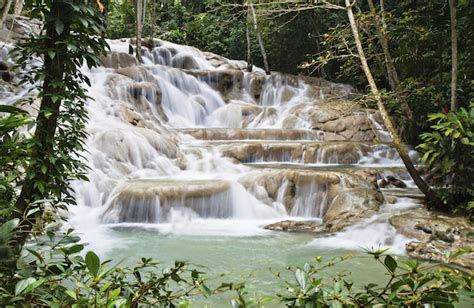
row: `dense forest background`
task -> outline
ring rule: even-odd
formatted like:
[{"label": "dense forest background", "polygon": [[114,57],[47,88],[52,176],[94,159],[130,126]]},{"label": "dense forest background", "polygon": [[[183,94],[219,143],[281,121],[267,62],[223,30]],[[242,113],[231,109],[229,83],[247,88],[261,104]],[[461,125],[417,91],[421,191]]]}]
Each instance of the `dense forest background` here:
[{"label": "dense forest background", "polygon": [[[384,5],[384,16],[392,56],[410,106],[422,130],[428,129],[427,114],[435,112],[440,112],[449,106],[450,96],[451,54],[450,29],[450,9],[447,1],[438,0],[432,1],[411,0],[407,1],[386,1]],[[258,20],[271,70],[322,77],[332,81],[351,84],[364,91],[367,83],[357,58],[349,55],[355,47],[345,11],[325,9],[300,9],[262,6],[259,11]],[[246,39],[247,10],[245,1],[211,0],[183,0],[179,1],[160,1],[147,6],[143,31],[143,37],[154,37],[192,46],[234,59],[246,59],[247,48]],[[459,56],[458,89],[459,106],[467,108],[474,93],[474,60],[474,8],[469,1],[460,1],[457,13],[457,27]],[[379,87],[391,91],[386,71],[381,47],[377,41],[375,28],[367,1],[358,1],[355,10],[368,60]],[[109,25],[108,31],[111,38],[134,37],[134,28],[129,26],[135,22],[133,2],[110,1]],[[254,65],[263,67],[263,60],[254,31],[251,31],[251,59]],[[403,116],[398,103],[388,103],[391,113]]]}]

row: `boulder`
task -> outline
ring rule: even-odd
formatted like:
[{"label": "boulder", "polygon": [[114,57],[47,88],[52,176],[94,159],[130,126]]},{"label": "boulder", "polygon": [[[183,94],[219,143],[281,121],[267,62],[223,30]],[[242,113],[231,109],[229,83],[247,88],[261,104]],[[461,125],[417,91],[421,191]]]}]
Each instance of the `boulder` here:
[{"label": "boulder", "polygon": [[127,53],[119,52],[111,52],[104,56],[100,57],[100,59],[102,66],[109,68],[117,69],[129,67],[138,65],[138,62],[135,57]]},{"label": "boulder", "polygon": [[322,231],[321,225],[321,221],[315,220],[300,221],[298,220],[286,220],[264,226],[265,229],[276,231],[297,232],[306,232],[317,233]]},{"label": "boulder", "polygon": [[329,232],[336,232],[356,223],[377,213],[383,202],[383,195],[379,192],[373,189],[361,188],[353,188],[351,189],[344,189],[337,194],[333,200],[323,219],[325,230]]},{"label": "boulder", "polygon": [[41,23],[36,19],[29,19],[28,17],[15,15],[7,15],[3,27],[0,27],[0,41],[12,43],[16,43],[24,40],[30,35],[36,35],[40,33],[41,27]]},{"label": "boulder", "polygon": [[180,53],[173,57],[171,64],[173,67],[183,69],[189,70],[200,69],[199,65],[192,55],[184,54]]},{"label": "boulder", "polygon": [[469,268],[474,268],[474,252],[468,253],[454,259],[447,260],[445,256],[446,251],[453,253],[462,248],[474,249],[474,241],[473,237],[474,231],[474,227],[463,217],[445,215],[441,213],[432,212],[422,208],[420,208],[391,217],[389,221],[399,232],[408,237],[416,239],[416,241],[409,242],[406,247],[409,256],[420,259],[425,260],[441,262],[449,262],[461,266]]},{"label": "boulder", "polygon": [[0,75],[2,80],[6,82],[11,82],[13,79],[13,73],[12,73],[8,71],[0,71]]},{"label": "boulder", "polygon": [[385,188],[391,186],[393,186],[399,188],[405,188],[408,186],[403,181],[392,176],[387,176],[387,177],[381,180],[378,185],[379,185],[380,188]]}]

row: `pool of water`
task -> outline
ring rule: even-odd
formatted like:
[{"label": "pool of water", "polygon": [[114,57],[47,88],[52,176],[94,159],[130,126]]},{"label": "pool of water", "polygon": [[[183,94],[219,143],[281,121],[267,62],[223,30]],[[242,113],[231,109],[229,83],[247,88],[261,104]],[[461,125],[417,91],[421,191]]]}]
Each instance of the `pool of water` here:
[{"label": "pool of water", "polygon": [[[249,296],[257,298],[266,295],[274,295],[277,290],[284,293],[285,279],[293,280],[291,272],[286,269],[290,266],[302,266],[306,263],[314,262],[314,257],[320,256],[325,260],[329,260],[334,257],[352,255],[352,258],[328,270],[324,274],[327,278],[339,272],[351,272],[351,277],[359,286],[371,282],[382,284],[385,280],[383,269],[375,261],[360,250],[352,250],[320,247],[314,243],[314,235],[271,232],[256,236],[223,236],[213,235],[207,236],[179,235],[170,233],[166,234],[156,229],[129,226],[127,227],[114,227],[107,230],[108,236],[121,245],[104,251],[103,256],[115,260],[124,260],[125,264],[132,264],[141,257],[149,257],[161,262],[164,267],[172,265],[175,260],[185,261],[198,265],[203,266],[202,270],[208,274],[210,286],[216,286],[223,282],[238,282],[246,280],[250,291]],[[227,292],[210,298],[195,297],[191,300],[197,306],[223,307],[230,306],[231,299],[235,297],[234,293]],[[269,307],[283,306],[275,300]],[[281,272],[281,278],[276,278],[275,272]]]}]

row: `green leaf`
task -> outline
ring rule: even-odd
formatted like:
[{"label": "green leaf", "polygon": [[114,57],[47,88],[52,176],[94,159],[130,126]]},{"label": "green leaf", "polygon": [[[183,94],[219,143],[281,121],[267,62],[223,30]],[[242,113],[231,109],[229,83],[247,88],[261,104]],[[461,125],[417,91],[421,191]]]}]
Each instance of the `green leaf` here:
[{"label": "green leaf", "polygon": [[114,290],[110,293],[109,298],[110,300],[114,300],[120,293],[121,292],[121,288],[120,287]]},{"label": "green leaf", "polygon": [[10,113],[12,114],[19,113],[27,115],[28,113],[26,111],[13,106],[7,105],[0,105],[0,112],[5,113]]},{"label": "green leaf", "polygon": [[84,245],[78,244],[73,246],[68,249],[67,248],[67,253],[69,254],[73,254],[78,253],[84,249]]},{"label": "green leaf", "polygon": [[36,279],[31,277],[26,279],[25,279],[18,282],[15,286],[15,296],[17,296],[21,294],[22,292],[26,290],[26,288],[36,282]]},{"label": "green leaf", "polygon": [[398,266],[396,261],[392,256],[388,255],[385,258],[384,263],[391,272],[394,273],[397,267]]},{"label": "green leaf", "polygon": [[90,251],[86,254],[85,262],[86,260],[86,265],[89,271],[92,275],[92,276],[97,277],[98,272],[100,268],[100,260],[99,258],[94,252]]},{"label": "green leaf", "polygon": [[302,270],[298,268],[295,273],[295,276],[298,283],[303,290],[307,289],[306,288],[307,278],[307,274]]},{"label": "green leaf", "polygon": [[72,290],[66,290],[65,293],[75,300],[77,299],[76,296],[76,292]]},{"label": "green leaf", "polygon": [[48,56],[49,54],[50,59],[54,59],[54,58],[56,54],[54,51],[48,51]]},{"label": "green leaf", "polygon": [[55,23],[55,28],[58,35],[62,34],[62,33],[64,30],[64,23],[59,19],[57,19]]},{"label": "green leaf", "polygon": [[20,219],[13,219],[6,222],[0,226],[0,241],[6,241],[10,239],[12,231],[17,227],[20,221],[18,220]]}]

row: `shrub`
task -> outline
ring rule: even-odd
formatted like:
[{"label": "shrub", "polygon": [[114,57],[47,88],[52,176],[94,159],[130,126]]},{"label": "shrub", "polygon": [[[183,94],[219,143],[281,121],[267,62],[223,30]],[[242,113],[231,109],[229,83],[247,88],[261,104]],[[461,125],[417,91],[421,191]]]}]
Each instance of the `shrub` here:
[{"label": "shrub", "polygon": [[423,152],[422,161],[427,164],[430,169],[432,178],[432,182],[439,190],[440,197],[448,210],[456,211],[463,210],[472,212],[473,207],[474,193],[473,182],[471,176],[474,169],[474,103],[471,103],[469,110],[462,108],[458,111],[451,111],[447,114],[441,113],[436,113],[428,116],[432,131],[422,134],[421,138],[425,142],[417,147]]}]

